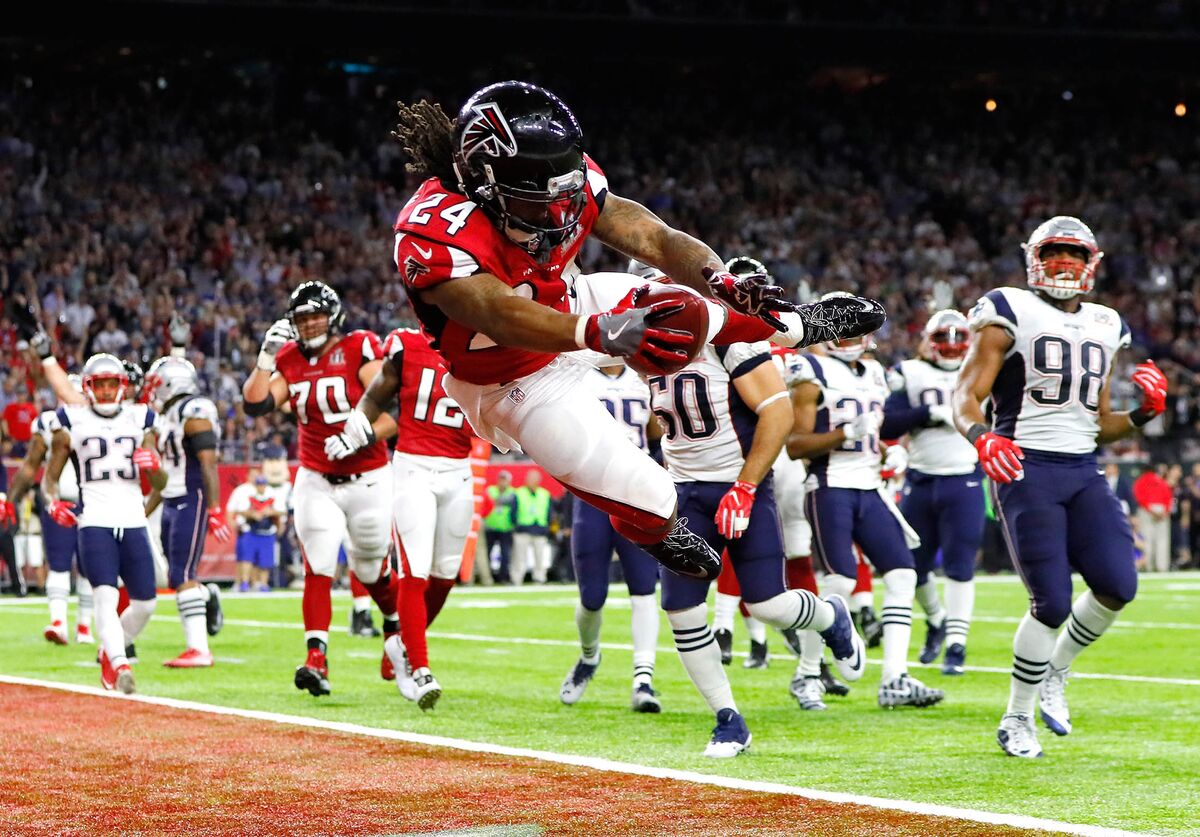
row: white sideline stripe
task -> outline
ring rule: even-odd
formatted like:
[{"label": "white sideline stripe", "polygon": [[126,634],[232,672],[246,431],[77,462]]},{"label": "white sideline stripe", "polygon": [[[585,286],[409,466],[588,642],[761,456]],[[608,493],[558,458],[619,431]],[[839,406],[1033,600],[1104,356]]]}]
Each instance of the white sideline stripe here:
[{"label": "white sideline stripe", "polygon": [[118,694],[93,687],[4,675],[0,675],[0,683],[45,688],[118,700],[123,700],[184,710],[264,721],[276,724],[298,726],[485,754],[524,758],[615,773],[645,776],[761,793],[783,794],[838,804],[850,804],[879,809],[1030,829],[1039,829],[1088,837],[1127,837],[1135,832],[1088,825],[1075,824],[1020,815],[998,813],[903,800],[897,800],[822,790],[615,761],[601,758],[566,754],[394,730],[278,713],[214,705],[163,697]]}]

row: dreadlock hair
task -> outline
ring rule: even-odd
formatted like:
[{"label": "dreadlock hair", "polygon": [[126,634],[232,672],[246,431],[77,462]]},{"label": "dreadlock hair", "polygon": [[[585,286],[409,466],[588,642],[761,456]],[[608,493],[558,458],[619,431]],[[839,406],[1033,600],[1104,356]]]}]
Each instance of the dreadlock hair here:
[{"label": "dreadlock hair", "polygon": [[435,177],[452,184],[458,182],[453,167],[453,124],[440,105],[423,99],[412,106],[397,101],[398,123],[392,135],[402,146],[411,160],[406,165],[406,170],[426,177]]}]

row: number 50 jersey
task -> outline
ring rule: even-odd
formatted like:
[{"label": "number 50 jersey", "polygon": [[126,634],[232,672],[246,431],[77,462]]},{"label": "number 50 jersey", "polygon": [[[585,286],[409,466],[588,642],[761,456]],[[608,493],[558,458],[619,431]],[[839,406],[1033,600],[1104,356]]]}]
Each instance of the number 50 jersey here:
[{"label": "number 50 jersey", "polygon": [[1099,431],[1098,411],[1102,392],[1118,350],[1130,344],[1129,330],[1116,311],[1106,306],[1085,301],[1074,314],[1059,309],[1027,289],[1003,288],[991,291],[980,299],[970,314],[969,323],[974,332],[992,324],[1003,328],[1014,339],[992,389],[993,431],[1014,440],[1024,449],[1080,454],[1094,452]]}]

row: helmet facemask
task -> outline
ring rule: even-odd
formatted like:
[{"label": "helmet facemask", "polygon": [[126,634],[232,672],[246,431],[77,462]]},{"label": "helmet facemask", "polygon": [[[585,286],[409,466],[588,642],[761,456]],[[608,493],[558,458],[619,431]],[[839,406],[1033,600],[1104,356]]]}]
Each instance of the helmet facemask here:
[{"label": "helmet facemask", "polygon": [[82,382],[83,392],[94,412],[102,416],[109,417],[115,416],[121,409],[129,383],[126,375],[103,372],[98,374],[84,376]]},{"label": "helmet facemask", "polygon": [[864,336],[842,340],[825,342],[824,347],[829,355],[845,362],[850,363],[858,360],[869,347],[869,338]]},{"label": "helmet facemask", "polygon": [[1055,299],[1067,299],[1090,292],[1094,284],[1096,271],[1103,256],[1090,229],[1079,219],[1068,216],[1056,216],[1041,224],[1022,247],[1025,253],[1027,280],[1029,286]]}]

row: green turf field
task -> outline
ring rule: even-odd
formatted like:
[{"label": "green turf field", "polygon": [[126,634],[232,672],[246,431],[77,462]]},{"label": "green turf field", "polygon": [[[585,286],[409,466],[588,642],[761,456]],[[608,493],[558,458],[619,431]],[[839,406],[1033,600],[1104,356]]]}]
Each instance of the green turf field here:
[{"label": "green turf field", "polygon": [[[211,670],[173,671],[159,665],[182,648],[173,599],[161,600],[159,612],[137,644],[141,663],[135,668],[140,692],[537,749],[581,754],[859,794],[921,801],[1167,834],[1200,833],[1200,607],[1200,575],[1144,578],[1138,599],[1104,638],[1079,658],[1076,678],[1067,689],[1076,731],[1062,740],[1041,729],[1045,758],[1034,762],[1004,757],[993,737],[1007,697],[1010,638],[1024,607],[1023,589],[1009,580],[981,582],[967,665],[997,671],[971,671],[963,678],[944,678],[936,670],[913,667],[915,675],[948,691],[947,701],[932,709],[882,711],[874,705],[879,668],[873,665],[848,698],[828,698],[829,712],[802,713],[786,690],[794,665],[777,634],[771,638],[772,664],[768,670],[744,671],[737,656],[730,671],[736,697],[755,737],[750,753],[730,762],[715,762],[700,757],[713,720],[670,649],[670,631],[663,619],[656,682],[664,704],[663,715],[636,715],[629,710],[631,663],[628,604],[623,590],[613,587],[603,635],[603,664],[581,704],[568,708],[558,701],[558,685],[576,658],[573,587],[465,589],[454,592],[431,634],[431,661],[445,692],[434,713],[424,715],[378,676],[380,642],[346,636],[348,598],[337,597],[330,651],[332,695],[318,700],[293,688],[292,673],[303,658],[299,599],[225,596],[226,628],[212,643],[219,664]],[[0,603],[0,628],[7,640],[0,673],[96,685],[99,680],[92,647],[50,645],[40,635],[47,618],[43,599]],[[913,658],[923,636],[923,621],[916,617]],[[740,625],[735,647],[742,652],[748,643]],[[1109,677],[1161,678],[1177,682],[1122,680]]]}]

